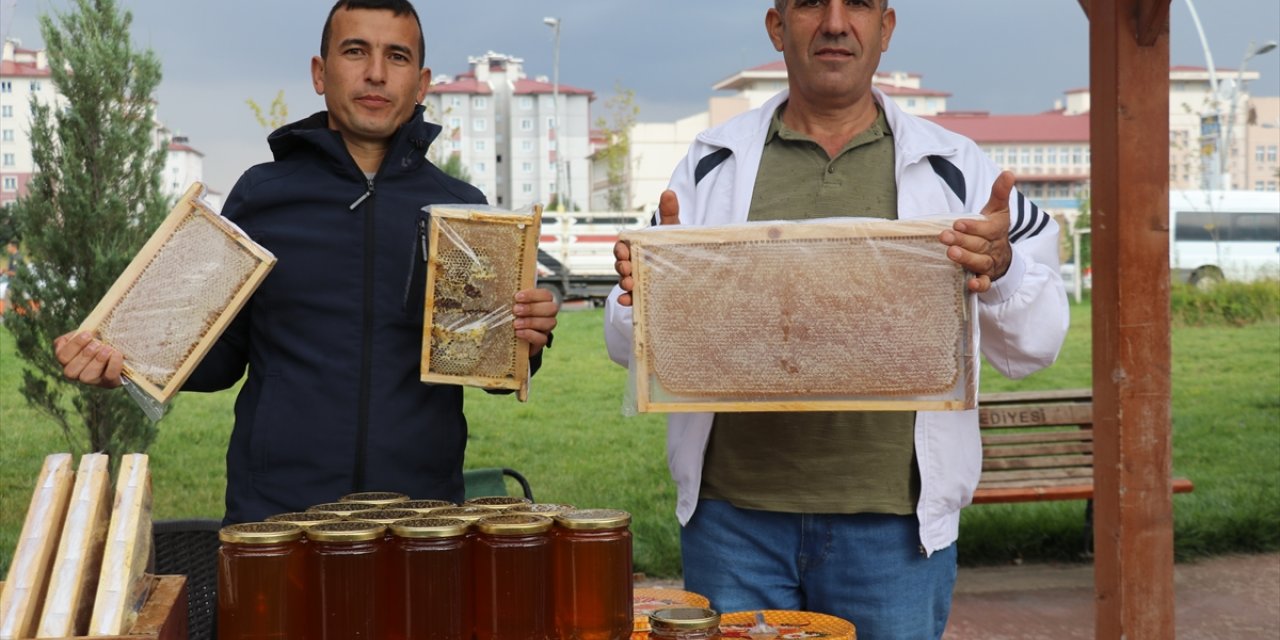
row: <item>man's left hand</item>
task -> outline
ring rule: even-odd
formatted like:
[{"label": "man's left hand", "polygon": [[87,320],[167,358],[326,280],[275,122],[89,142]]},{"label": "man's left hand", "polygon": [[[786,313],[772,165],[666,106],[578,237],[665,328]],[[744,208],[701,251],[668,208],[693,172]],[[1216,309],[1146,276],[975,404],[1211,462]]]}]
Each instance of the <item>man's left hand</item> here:
[{"label": "man's left hand", "polygon": [[517,292],[512,312],[515,317],[514,324],[517,338],[530,343],[530,356],[537,354],[548,344],[550,334],[557,324],[556,315],[559,310],[549,290],[534,288]]},{"label": "man's left hand", "polygon": [[1006,274],[1012,260],[1012,249],[1008,237],[1010,226],[1009,195],[1015,183],[1015,177],[1010,171],[1000,173],[992,188],[990,198],[982,213],[983,219],[962,219],[955,222],[951,230],[943,231],[939,236],[940,242],[948,246],[947,257],[975,275],[968,282],[968,290],[979,294],[990,289],[993,282]]}]

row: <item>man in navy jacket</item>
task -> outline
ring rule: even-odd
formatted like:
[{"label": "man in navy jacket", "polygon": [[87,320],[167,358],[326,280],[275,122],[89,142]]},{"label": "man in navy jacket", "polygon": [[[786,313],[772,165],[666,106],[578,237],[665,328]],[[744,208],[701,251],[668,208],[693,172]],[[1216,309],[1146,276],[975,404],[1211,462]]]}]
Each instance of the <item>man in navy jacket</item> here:
[{"label": "man in navy jacket", "polygon": [[[238,399],[227,461],[226,522],[253,521],[364,490],[400,491],[418,498],[462,499],[462,464],[467,431],[461,387],[419,382],[426,261],[426,204],[484,203],[484,196],[472,186],[447,176],[424,157],[441,127],[424,122],[420,103],[429,88],[431,73],[423,61],[424,43],[418,16],[408,0],[338,0],[325,24],[320,55],[311,59],[312,81],[328,109],[274,131],[268,139],[276,161],[248,169],[229,195],[223,213],[278,258],[277,265],[187,382],[185,390],[212,391],[231,387],[249,370]],[[68,378],[105,387],[120,386],[121,355],[86,334],[59,337],[54,348]],[[548,292],[534,289],[518,292],[513,310],[516,336],[530,344],[531,366],[536,369],[555,325],[556,306]]]}]

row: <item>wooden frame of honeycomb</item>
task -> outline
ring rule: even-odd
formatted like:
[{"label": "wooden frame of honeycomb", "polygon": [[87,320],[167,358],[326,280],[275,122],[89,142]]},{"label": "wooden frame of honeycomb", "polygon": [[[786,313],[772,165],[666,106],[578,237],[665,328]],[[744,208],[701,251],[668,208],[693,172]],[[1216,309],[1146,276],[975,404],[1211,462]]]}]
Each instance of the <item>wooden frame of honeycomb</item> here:
[{"label": "wooden frame of honeycomb", "polygon": [[529,344],[516,338],[510,311],[516,292],[536,286],[536,264],[542,209],[536,205],[531,214],[457,206],[437,205],[431,207],[421,364],[422,382],[515,390],[520,401],[527,400],[529,380]]},{"label": "wooden frame of honeycomb", "polygon": [[[123,374],[156,402],[166,403],[173,397],[273,267],[277,259],[230,222],[210,209],[201,199],[206,187],[200,182],[193,183],[78,329],[96,333],[101,341],[124,353]],[[204,259],[192,258],[200,252]]]},{"label": "wooden frame of honeycomb", "polygon": [[633,361],[636,409],[641,412],[739,411],[956,410],[976,407],[976,323],[965,270],[949,260],[937,238],[955,219],[893,221],[850,218],[778,223],[751,223],[713,227],[672,227],[623,232],[622,239],[630,243],[634,278],[634,324]]}]

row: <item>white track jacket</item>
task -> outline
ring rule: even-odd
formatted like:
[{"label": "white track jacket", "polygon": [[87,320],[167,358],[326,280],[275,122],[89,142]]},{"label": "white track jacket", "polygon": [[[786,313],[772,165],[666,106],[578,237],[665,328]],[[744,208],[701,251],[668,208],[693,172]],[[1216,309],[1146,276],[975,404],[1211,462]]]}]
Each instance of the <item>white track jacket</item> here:
[{"label": "white track jacket", "polygon": [[[980,351],[997,370],[1012,378],[1021,378],[1054,362],[1066,334],[1069,318],[1064,285],[1058,273],[1058,224],[1015,190],[1010,197],[1013,258],[1009,271],[978,298]],[[894,137],[899,219],[939,214],[977,214],[985,206],[999,169],[971,140],[904,112],[877,90],[874,95],[883,108]],[[681,224],[710,226],[746,222],[765,138],[774,111],[788,97],[785,91],[762,106],[699,134],[673,175],[669,187],[678,195]],[[927,412],[917,412],[914,445],[922,481],[917,511],[921,543],[929,555],[952,544],[958,538],[959,510],[970,502],[980,476],[982,455],[977,411]],[[704,456],[713,422],[713,413],[682,413],[669,415],[667,445],[669,469],[678,487],[676,513],[682,526],[692,517],[698,500]],[[632,309],[617,304],[621,290],[616,287],[606,303],[605,338],[611,358],[624,366],[630,365],[633,331]]]}]

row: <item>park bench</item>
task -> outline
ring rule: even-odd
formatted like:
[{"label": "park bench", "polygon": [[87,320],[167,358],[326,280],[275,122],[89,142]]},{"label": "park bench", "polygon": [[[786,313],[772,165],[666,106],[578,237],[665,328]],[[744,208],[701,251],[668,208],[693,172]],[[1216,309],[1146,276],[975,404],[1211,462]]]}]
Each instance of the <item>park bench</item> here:
[{"label": "park bench", "polygon": [[[979,400],[979,418],[982,436],[983,456],[982,476],[973,498],[973,504],[1006,503],[1063,500],[1086,500],[1085,525],[1086,540],[1092,540],[1093,461],[1092,389],[1067,390],[996,393],[982,394]],[[1193,482],[1184,478],[1173,478],[1172,486],[1173,493],[1187,493],[1193,490]]]}]

